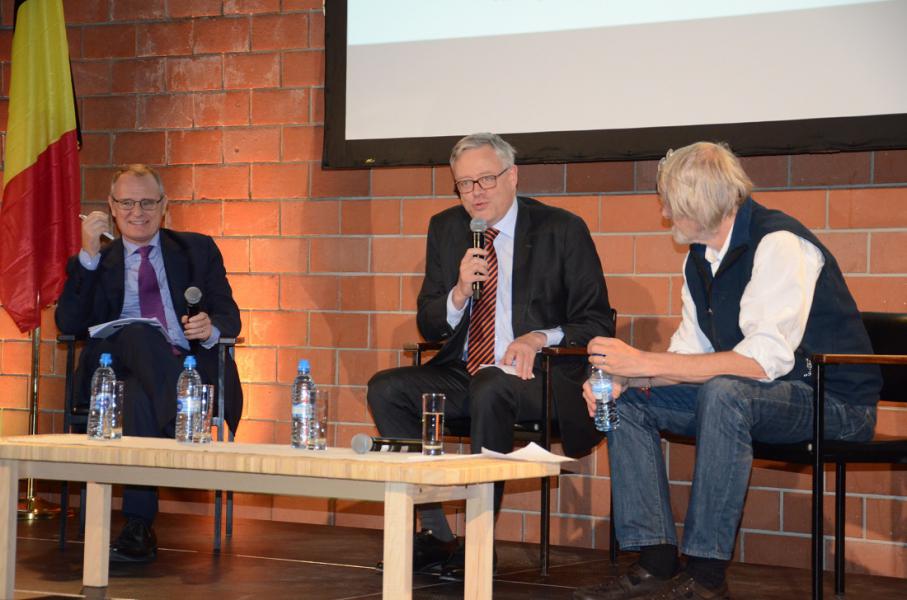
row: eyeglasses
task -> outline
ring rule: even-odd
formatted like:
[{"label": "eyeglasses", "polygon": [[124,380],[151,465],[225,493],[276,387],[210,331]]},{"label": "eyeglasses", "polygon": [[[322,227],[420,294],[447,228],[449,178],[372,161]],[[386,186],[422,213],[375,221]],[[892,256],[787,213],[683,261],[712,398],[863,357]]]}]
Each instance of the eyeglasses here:
[{"label": "eyeglasses", "polygon": [[513,167],[509,165],[496,175],[486,175],[473,180],[474,179],[464,179],[456,181],[455,184],[456,189],[461,193],[471,193],[477,183],[482,190],[488,190],[496,187],[498,178]]},{"label": "eyeglasses", "polygon": [[118,208],[125,212],[129,212],[138,204],[143,211],[150,211],[155,209],[163,201],[163,196],[156,199],[147,198],[138,200],[128,199],[119,200],[111,196],[111,198]]}]

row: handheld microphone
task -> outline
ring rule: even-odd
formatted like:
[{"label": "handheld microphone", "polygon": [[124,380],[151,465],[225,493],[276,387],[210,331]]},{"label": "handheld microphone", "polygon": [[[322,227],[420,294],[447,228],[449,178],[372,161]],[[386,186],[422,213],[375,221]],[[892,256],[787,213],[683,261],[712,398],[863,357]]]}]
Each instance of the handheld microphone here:
[{"label": "handheld microphone", "polygon": [[202,296],[201,290],[198,287],[192,286],[185,290],[184,294],[184,298],[186,302],[186,308],[188,317],[192,317],[196,315],[200,312],[200,304]]},{"label": "handheld microphone", "polygon": [[[485,237],[485,233],[487,229],[487,223],[484,219],[478,218],[473,218],[470,222],[470,229],[472,233],[473,243],[473,248],[481,249],[484,248]],[[482,281],[477,281],[472,283],[473,299],[477,301],[481,299],[482,291]]]},{"label": "handheld microphone", "polygon": [[353,436],[351,443],[351,448],[358,454],[365,454],[369,452],[421,452],[422,448],[422,441],[418,439],[375,437],[360,433]]}]

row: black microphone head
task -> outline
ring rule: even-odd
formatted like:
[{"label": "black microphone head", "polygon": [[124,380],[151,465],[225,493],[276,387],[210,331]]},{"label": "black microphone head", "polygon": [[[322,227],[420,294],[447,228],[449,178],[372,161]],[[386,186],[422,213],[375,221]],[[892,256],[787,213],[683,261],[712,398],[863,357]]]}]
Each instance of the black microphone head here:
[{"label": "black microphone head", "polygon": [[351,448],[358,454],[367,454],[371,449],[373,444],[371,436],[363,433],[359,433],[354,435],[351,441]]},{"label": "black microphone head", "polygon": [[188,305],[197,305],[200,303],[202,296],[201,290],[198,287],[192,286],[185,290],[184,297]]},{"label": "black microphone head", "polygon": [[484,233],[487,229],[487,223],[484,219],[480,218],[473,218],[470,222],[470,228],[471,232],[476,233]]}]

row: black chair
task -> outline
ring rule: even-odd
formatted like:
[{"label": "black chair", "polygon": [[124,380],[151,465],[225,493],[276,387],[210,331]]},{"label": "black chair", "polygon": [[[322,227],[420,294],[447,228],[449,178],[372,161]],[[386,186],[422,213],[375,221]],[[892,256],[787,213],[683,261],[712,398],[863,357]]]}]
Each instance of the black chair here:
[{"label": "black chair", "polygon": [[[514,423],[514,440],[524,442],[534,442],[548,451],[552,442],[560,436],[557,421],[553,419],[554,414],[552,402],[554,394],[551,373],[554,362],[573,361],[587,363],[588,355],[585,347],[570,347],[548,346],[541,350],[541,365],[544,394],[540,419],[532,421]],[[540,574],[547,577],[550,563],[550,499],[551,477],[542,477],[541,481],[540,500]],[[443,342],[421,342],[404,345],[404,350],[413,353],[413,363],[416,367],[421,364],[423,352],[437,351],[443,346]],[[470,423],[468,419],[445,420],[445,434],[454,437],[470,437]],[[616,329],[617,312],[612,308],[611,317]]]},{"label": "black chair", "polygon": [[[77,343],[85,341],[86,337],[60,333],[57,338],[57,342],[66,346],[66,365],[64,391],[63,431],[67,433],[85,433],[87,428],[88,406],[75,403],[75,360]],[[218,410],[211,423],[217,427],[217,441],[224,441],[224,430],[229,428],[224,419],[226,390],[225,369],[227,352],[233,357],[236,344],[242,343],[243,339],[222,337],[218,342],[218,373],[217,378]],[[214,529],[214,550],[219,551],[221,547],[221,539],[223,491],[215,490]],[[64,547],[66,536],[66,519],[69,497],[68,482],[63,482],[61,488],[61,514],[59,538],[60,548]],[[226,517],[225,530],[227,538],[232,536],[233,492],[229,490],[226,494]],[[84,537],[85,519],[84,511],[85,501],[85,490],[82,486],[79,515],[80,523],[80,536]],[[230,429],[227,435],[230,442],[234,441],[234,432]]]},{"label": "black chair", "polygon": [[[754,458],[808,465],[812,465],[812,502],[811,553],[812,599],[819,600],[823,599],[824,547],[824,518],[823,495],[826,464],[834,464],[836,476],[834,528],[835,544],[835,593],[843,596],[845,585],[845,536],[846,464],[907,464],[907,438],[877,436],[869,442],[852,442],[823,439],[824,417],[825,369],[830,365],[851,364],[881,365],[883,385],[880,395],[882,400],[907,404],[907,313],[863,312],[862,317],[875,354],[816,354],[811,357],[814,368],[814,414],[813,433],[811,439],[795,444],[775,444],[753,443]],[[610,527],[611,561],[616,562],[617,542],[613,526]],[[672,442],[695,443],[695,439],[668,437]]]}]

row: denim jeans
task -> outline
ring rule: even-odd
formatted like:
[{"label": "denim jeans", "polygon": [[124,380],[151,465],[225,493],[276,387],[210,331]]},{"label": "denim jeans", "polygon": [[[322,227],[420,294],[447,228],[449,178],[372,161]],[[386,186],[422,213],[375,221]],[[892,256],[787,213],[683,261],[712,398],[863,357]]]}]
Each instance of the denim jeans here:
[{"label": "denim jeans", "polygon": [[[785,443],[809,439],[812,434],[812,387],[800,381],[763,382],[734,376],[719,376],[701,385],[675,385],[653,388],[648,395],[641,389],[629,389],[616,401],[621,425],[608,434],[608,439],[614,508],[613,522],[621,548],[630,550],[656,544],[678,544],[670,502],[669,487],[660,440],[660,430],[696,438],[696,453],[691,495],[684,525],[682,552],[689,556],[727,560],[731,558],[748,486],[752,462],[752,442]],[[875,406],[853,406],[826,394],[825,437],[829,439],[867,440],[872,437],[876,414]]]}]

